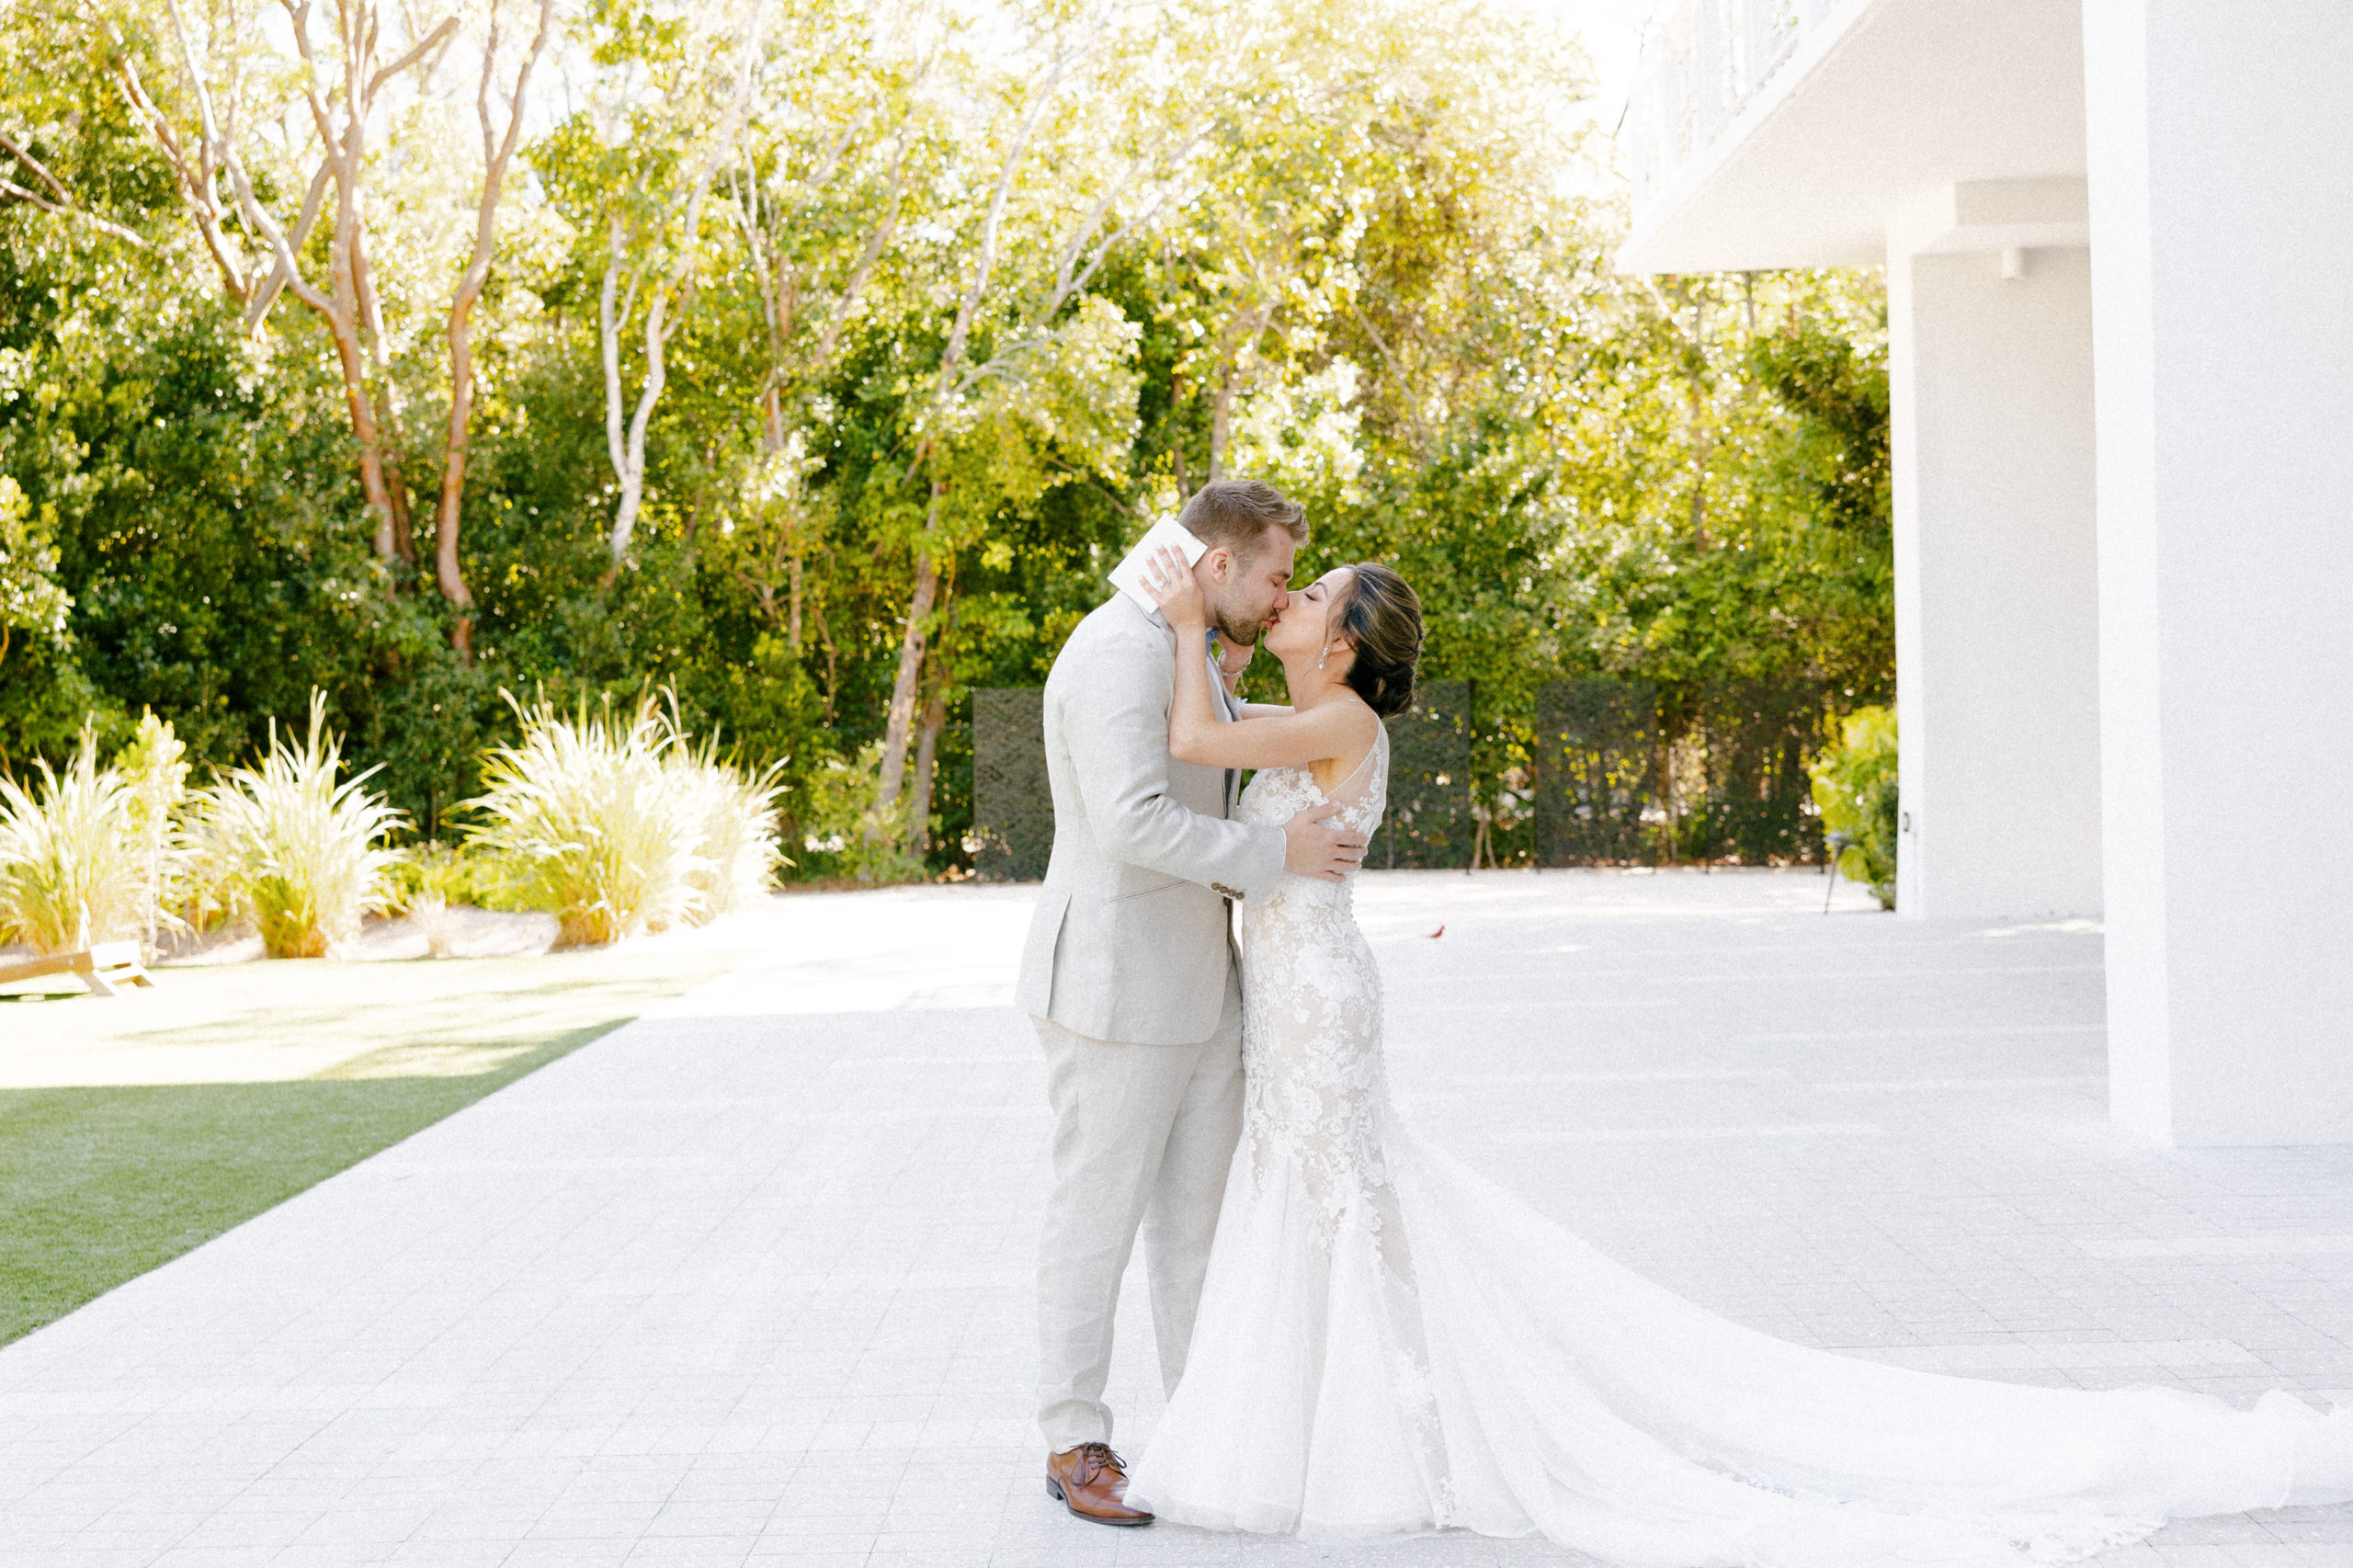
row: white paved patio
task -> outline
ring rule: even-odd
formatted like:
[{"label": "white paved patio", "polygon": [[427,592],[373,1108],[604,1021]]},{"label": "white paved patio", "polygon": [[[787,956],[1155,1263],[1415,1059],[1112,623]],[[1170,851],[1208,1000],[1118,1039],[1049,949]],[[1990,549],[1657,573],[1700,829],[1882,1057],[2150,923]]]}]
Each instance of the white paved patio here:
[{"label": "white paved patio", "polygon": [[[1031,1425],[1030,1270],[1046,1123],[1033,1038],[1006,1003],[1029,890],[943,888],[778,900],[770,957],[564,1060],[0,1353],[0,1565],[779,1563],[781,1568],[1360,1562],[1393,1567],[1583,1562],[1539,1544],[1444,1537],[1347,1549],[1079,1525],[1043,1496]],[[2245,1398],[2273,1385],[2353,1402],[2353,1148],[2172,1153],[2111,1132],[2102,1110],[2099,938],[2084,928],[1899,924],[1797,874],[1374,873],[1359,896],[1388,971],[1396,1077],[1421,1125],[1554,1215],[1676,1288],[1756,1325],[1808,1342],[1981,1375],[2094,1386],[2150,1380]],[[2106,1563],[2200,1568],[2353,1564],[2353,1509],[2290,1511],[2186,1524]],[[1117,1398],[1140,1442],[1158,1398],[1134,1299]]]}]

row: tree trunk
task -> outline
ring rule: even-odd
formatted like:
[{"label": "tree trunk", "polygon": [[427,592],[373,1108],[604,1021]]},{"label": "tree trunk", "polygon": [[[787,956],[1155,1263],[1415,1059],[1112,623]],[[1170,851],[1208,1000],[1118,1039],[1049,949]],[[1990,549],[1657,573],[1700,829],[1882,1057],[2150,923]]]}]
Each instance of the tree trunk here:
[{"label": "tree trunk", "polygon": [[[381,307],[369,275],[362,186],[367,168],[366,134],[376,94],[387,82],[425,60],[460,28],[456,16],[447,17],[395,60],[380,67],[374,62],[381,17],[371,0],[356,0],[337,15],[341,51],[339,92],[319,90],[328,73],[313,53],[305,6],[295,9],[290,40],[313,85],[305,96],[323,153],[290,238],[263,205],[234,146],[233,126],[215,112],[202,61],[177,6],[171,7],[173,29],[203,128],[202,153],[195,160],[174,151],[177,141],[131,71],[119,73],[172,161],[224,278],[242,270],[242,250],[205,227],[218,228],[216,169],[229,174],[244,230],[267,240],[274,264],[268,274],[230,292],[247,300],[246,330],[257,332],[278,290],[288,288],[326,322],[337,349],[367,504],[376,521],[374,546],[379,559],[415,558],[408,498],[398,463],[397,399],[388,361]],[[335,194],[335,216],[325,286],[306,279],[299,257],[330,187]],[[370,381],[381,381],[381,403]]]},{"label": "tree trunk", "polygon": [[[608,259],[600,282],[598,307],[599,349],[604,385],[606,430],[608,460],[623,491],[622,514],[633,528],[635,502],[629,494],[629,471],[623,405],[620,336],[625,314],[636,293],[636,281],[632,278],[629,302],[617,303],[623,266],[627,233],[623,218],[617,212],[608,218]],[[604,582],[609,585],[618,565],[607,572]]]},{"label": "tree trunk", "polygon": [[1689,434],[1692,454],[1693,485],[1690,501],[1690,520],[1695,549],[1704,551],[1709,548],[1706,492],[1710,445],[1703,394],[1699,385],[1695,380],[1688,392]]},{"label": "tree trunk", "polygon": [[398,458],[398,409],[387,377],[377,426],[383,480],[392,516],[395,554],[413,568],[418,562],[407,488],[400,469]]},{"label": "tree trunk", "polygon": [[1706,367],[1703,312],[1704,301],[1694,298],[1692,338],[1695,364],[1688,392],[1689,437],[1692,451],[1693,486],[1690,504],[1691,525],[1695,548],[1703,551],[1709,548],[1706,492],[1710,440],[1702,381]]},{"label": "tree trunk", "polygon": [[916,550],[915,584],[904,626],[900,656],[888,714],[877,804],[885,814],[901,797],[926,647],[925,623],[931,614],[938,585],[938,566],[930,551],[946,483],[934,480],[923,537]]},{"label": "tree trunk", "polygon": [[[1170,453],[1177,502],[1180,506],[1192,494],[1183,440],[1180,435],[1170,442]],[[1189,390],[1181,370],[1172,374],[1169,406],[1174,419],[1176,412],[1184,408]]]},{"label": "tree trunk", "polygon": [[364,494],[376,520],[374,549],[379,560],[415,560],[406,507],[369,380],[369,362],[360,321],[360,260],[358,248],[357,205],[348,168],[338,172],[338,220],[331,248],[331,294],[322,308],[335,340],[358,454]]},{"label": "tree trunk", "polygon": [[345,321],[330,315],[328,324],[338,355],[356,444],[366,504],[375,520],[374,552],[380,560],[391,561],[395,555],[394,515],[382,465],[381,440],[375,421],[373,403],[366,388],[364,358],[355,334]]},{"label": "tree trunk", "polygon": [[452,301],[447,327],[452,385],[436,528],[436,585],[457,611],[451,631],[451,642],[468,665],[472,662],[472,599],[462,573],[460,551],[463,487],[468,459],[475,377],[470,334],[471,313],[484,289],[495,245],[497,209],[506,171],[519,141],[530,76],[550,36],[555,0],[541,0],[537,31],[517,76],[503,142],[494,136],[490,103],[496,65],[498,32],[494,9],[477,93],[477,114],[482,135],[484,167],[473,250]]},{"label": "tree trunk", "polygon": [[1224,456],[1229,440],[1231,403],[1233,390],[1233,371],[1229,367],[1220,374],[1213,397],[1211,436],[1206,481],[1212,483],[1222,477]]},{"label": "tree trunk", "polygon": [[886,812],[903,794],[908,752],[913,732],[918,675],[926,646],[923,626],[932,611],[938,585],[937,565],[926,552],[916,556],[915,584],[903,636],[900,664],[887,718],[878,804]]},{"label": "tree trunk", "polygon": [[1275,306],[1269,303],[1235,320],[1236,335],[1233,352],[1216,367],[1208,467],[1206,482],[1214,482],[1224,476],[1231,435],[1232,403],[1245,375],[1245,357],[1255,356],[1256,346],[1269,326]]},{"label": "tree trunk", "polygon": [[456,612],[450,633],[452,645],[469,665],[472,663],[472,597],[462,574],[460,546],[463,486],[470,443],[470,423],[473,401],[474,377],[469,327],[472,298],[463,288],[453,306],[448,331],[452,383],[440,494],[436,525],[436,585]]},{"label": "tree trunk", "polygon": [[355,174],[347,199],[339,203],[337,240],[342,241],[341,228],[347,223],[352,231],[345,252],[351,305],[379,392],[371,394],[379,457],[391,516],[394,553],[413,567],[417,560],[408,492],[398,463],[401,435],[399,406],[385,339],[381,305],[373,284],[360,189]]},{"label": "tree trunk", "polygon": [[[932,556],[946,483],[936,477],[931,483],[924,530],[915,551],[915,576],[887,721],[878,804],[885,813],[901,797],[925,648],[924,624],[931,613],[938,584],[938,563]],[[958,393],[958,379],[970,342],[970,335],[997,258],[1003,219],[1015,176],[1066,62],[1059,56],[1042,89],[1036,97],[1003,160],[981,228],[978,254],[940,358],[932,400],[935,410],[946,410]],[[928,452],[920,450],[908,471],[911,476],[925,462]]]},{"label": "tree trunk", "polygon": [[925,707],[911,790],[909,813],[911,850],[920,859],[930,848],[929,824],[934,791],[937,745],[946,717],[944,676],[937,679]]},{"label": "tree trunk", "polygon": [[626,423],[622,415],[623,394],[620,354],[620,322],[609,309],[620,243],[619,219],[615,219],[615,261],[608,268],[604,287],[605,311],[602,318],[608,450],[620,492],[608,543],[613,564],[605,580],[609,584],[625,558],[642,506],[648,425],[666,383],[667,294],[658,290],[650,299],[642,334],[644,363],[640,394]]},{"label": "tree trunk", "polygon": [[701,212],[711,184],[748,108],[758,47],[756,27],[738,43],[739,60],[734,95],[683,204],[676,255],[647,299],[643,334],[643,383],[625,434],[622,427],[619,335],[637,293],[635,281],[617,314],[612,299],[616,275],[624,259],[627,231],[618,212],[608,220],[608,260],[600,298],[600,325],[607,391],[608,444],[621,494],[610,537],[611,564],[603,581],[609,586],[626,558],[642,496],[647,426],[666,383],[665,345],[678,325],[669,315],[675,305],[681,321],[692,299],[691,275],[699,244]]}]

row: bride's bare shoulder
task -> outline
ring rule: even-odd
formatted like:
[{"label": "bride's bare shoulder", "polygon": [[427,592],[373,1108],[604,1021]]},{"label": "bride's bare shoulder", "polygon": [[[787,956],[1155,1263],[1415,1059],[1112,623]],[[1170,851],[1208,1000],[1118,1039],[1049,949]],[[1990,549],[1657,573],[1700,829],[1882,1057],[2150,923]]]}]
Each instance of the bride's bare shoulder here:
[{"label": "bride's bare shoulder", "polygon": [[1347,711],[1333,713],[1334,756],[1316,759],[1311,767],[1318,788],[1328,790],[1358,773],[1384,739],[1386,731],[1376,712],[1368,705],[1353,695],[1327,705],[1338,709],[1345,701]]}]

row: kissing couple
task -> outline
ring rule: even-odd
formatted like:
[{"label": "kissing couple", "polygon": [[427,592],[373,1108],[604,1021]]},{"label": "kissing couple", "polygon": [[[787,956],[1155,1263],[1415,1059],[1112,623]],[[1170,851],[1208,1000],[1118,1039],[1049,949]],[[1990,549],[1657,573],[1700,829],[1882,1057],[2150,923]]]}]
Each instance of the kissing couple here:
[{"label": "kissing couple", "polygon": [[[1353,915],[1351,881],[1385,809],[1387,721],[1410,706],[1424,632],[1418,597],[1393,568],[1367,561],[1289,586],[1309,529],[1302,508],[1263,482],[1210,483],[1111,575],[1125,585],[1073,631],[1044,688],[1044,733],[1057,830],[1016,994],[1041,1040],[1054,1124],[1039,1274],[1047,1487],[1078,1519],[1129,1527],[1163,1519],[1218,1529],[1349,1539],[1444,1528],[1548,1539],[1614,1563],[1661,1568],[1866,1568],[2064,1563],[2143,1539],[2170,1517],[2353,1500],[2353,1405],[2324,1414],[2279,1391],[2247,1408],[2154,1385],[2093,1393],[1929,1374],[1801,1346],[1736,1325],[1629,1271],[1407,1130],[1392,1107],[1384,1068],[1381,971]],[[1120,1279],[1141,1233],[1167,1408],[1131,1473],[1114,1449],[1106,1389]],[[1238,701],[1233,681],[1259,644],[1282,662],[1289,705]]]}]

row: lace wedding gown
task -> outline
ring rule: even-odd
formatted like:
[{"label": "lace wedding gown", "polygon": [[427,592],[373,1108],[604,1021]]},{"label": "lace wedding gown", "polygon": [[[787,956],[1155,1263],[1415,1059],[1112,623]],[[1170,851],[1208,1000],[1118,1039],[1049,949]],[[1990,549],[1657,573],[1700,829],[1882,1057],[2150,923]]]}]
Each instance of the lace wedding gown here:
[{"label": "lace wedding gown", "polygon": [[[1392,1108],[1384,1072],[1380,972],[1351,911],[1351,886],[1287,877],[1274,893],[1240,906],[1247,1107],[1184,1378],[1131,1480],[1129,1496],[1165,1519],[1216,1528],[1348,1538],[1451,1526],[1505,1537],[1533,1531],[1616,1563],[1669,1568],[1859,1568],[2066,1562],[2143,1539],[2169,1517],[2353,1499],[2353,1406],[2325,1415],[2279,1392],[2240,1412],[2213,1398],[2154,1387],[2091,1393],[1927,1374],[1787,1344],[1722,1319],[1630,1272],[1406,1131]],[[1244,818],[1274,824],[1326,798],[1341,802],[1340,822],[1369,834],[1385,807],[1386,735],[1357,773],[1325,796],[1304,769],[1261,769],[1242,799]]]}]

